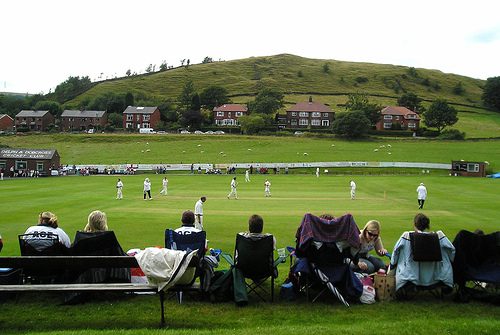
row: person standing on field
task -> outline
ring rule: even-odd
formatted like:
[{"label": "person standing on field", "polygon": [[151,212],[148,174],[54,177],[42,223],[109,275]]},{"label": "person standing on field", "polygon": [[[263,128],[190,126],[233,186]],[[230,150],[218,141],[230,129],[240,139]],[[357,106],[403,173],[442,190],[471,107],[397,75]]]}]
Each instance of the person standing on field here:
[{"label": "person standing on field", "polygon": [[230,193],[227,196],[228,200],[229,199],[232,197],[235,197],[233,198],[238,199],[237,190],[237,186],[238,184],[236,180],[236,177],[233,177],[233,178],[230,185],[231,189]]},{"label": "person standing on field", "polygon": [[160,194],[167,195],[168,181],[168,180],[165,176],[162,181],[162,191],[161,189]]},{"label": "person standing on field", "polygon": [[355,199],[356,185],[354,181],[352,179],[350,182],[350,190],[351,200],[354,200]]},{"label": "person standing on field", "polygon": [[320,174],[320,170],[319,166],[316,170],[316,176],[318,179]]},{"label": "person standing on field", "polygon": [[245,172],[245,182],[250,182],[250,177],[248,168]]},{"label": "person standing on field", "polygon": [[198,230],[203,230],[203,205],[206,200],[206,198],[207,197],[203,196],[196,202],[194,211],[195,219],[195,228],[200,229]]},{"label": "person standing on field", "polygon": [[121,200],[123,197],[122,191],[123,187],[123,183],[119,177],[116,186],[117,191],[117,195],[116,199]]},{"label": "person standing on field", "polygon": [[270,181],[267,178],[264,184],[265,188],[265,197],[271,197],[270,187],[271,185]]},{"label": "person standing on field", "polygon": [[144,200],[146,200],[146,195],[148,196],[149,200],[152,200],[151,193],[151,183],[149,179],[150,178],[145,178],[144,182],[144,186],[143,190]]},{"label": "person standing on field", "polygon": [[420,183],[416,190],[417,194],[417,198],[419,206],[418,208],[421,209],[423,209],[424,203],[426,199],[427,195],[427,190],[424,184],[425,183]]}]

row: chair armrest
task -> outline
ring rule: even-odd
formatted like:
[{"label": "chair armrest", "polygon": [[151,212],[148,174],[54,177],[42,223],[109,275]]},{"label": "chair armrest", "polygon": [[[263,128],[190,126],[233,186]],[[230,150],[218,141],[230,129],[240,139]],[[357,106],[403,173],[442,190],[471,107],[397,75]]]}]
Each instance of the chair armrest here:
[{"label": "chair armrest", "polygon": [[230,266],[234,266],[234,261],[231,255],[224,252],[222,252],[221,251],[220,256],[228,262]]}]

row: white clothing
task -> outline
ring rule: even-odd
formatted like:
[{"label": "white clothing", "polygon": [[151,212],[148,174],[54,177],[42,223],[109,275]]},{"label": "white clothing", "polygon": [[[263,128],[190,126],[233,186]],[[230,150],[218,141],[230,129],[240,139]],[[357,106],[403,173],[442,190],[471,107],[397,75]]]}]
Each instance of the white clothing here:
[{"label": "white clothing", "polygon": [[355,197],[356,185],[354,181],[352,181],[350,182],[351,194],[351,199],[355,199]]},{"label": "white clothing", "polygon": [[161,189],[160,194],[167,195],[168,181],[168,179],[164,178],[162,182],[162,191]]},{"label": "white clothing", "polygon": [[196,202],[194,210],[195,218],[195,227],[200,230],[203,230],[203,201],[200,199]]},{"label": "white clothing", "polygon": [[121,180],[119,181],[118,181],[116,186],[117,190],[117,199],[122,199],[123,197],[122,191],[123,187],[123,184]]},{"label": "white clothing", "polygon": [[71,246],[70,237],[60,228],[54,228],[49,226],[38,225],[29,227],[24,234],[35,234],[27,239],[31,240],[30,244],[35,248],[40,251],[53,244],[51,242],[51,237],[55,235],[58,237],[59,242],[68,248]]},{"label": "white clothing", "polygon": [[427,196],[427,190],[425,186],[423,185],[419,185],[416,190],[416,191],[418,195],[418,200],[425,200]]},{"label": "white clothing", "polygon": [[250,179],[249,170],[246,170],[245,173],[245,182],[250,182]]},{"label": "white clothing", "polygon": [[195,233],[200,232],[202,231],[194,227],[188,226],[182,226],[174,230],[177,233],[184,235],[188,235],[193,232]]},{"label": "white clothing", "polygon": [[228,195],[227,197],[228,199],[233,196],[234,196],[235,199],[238,199],[237,190],[237,183],[235,179],[232,179],[231,184],[231,191]]},{"label": "white clothing", "polygon": [[320,171],[319,166],[316,170],[316,177],[318,177],[319,179]]},{"label": "white clothing", "polygon": [[151,182],[147,180],[145,180],[144,183],[144,192],[152,190],[151,189]]},{"label": "white clothing", "polygon": [[270,197],[271,195],[270,189],[271,183],[268,181],[267,181],[264,183],[265,187],[265,197]]}]

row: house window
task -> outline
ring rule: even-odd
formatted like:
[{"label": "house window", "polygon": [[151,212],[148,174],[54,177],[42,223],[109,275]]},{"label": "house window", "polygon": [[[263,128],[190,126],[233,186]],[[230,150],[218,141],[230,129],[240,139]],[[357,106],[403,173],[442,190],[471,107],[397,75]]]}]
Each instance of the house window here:
[{"label": "house window", "polygon": [[299,117],[308,117],[308,112],[299,112]]},{"label": "house window", "polygon": [[150,115],[144,115],[143,117],[143,121],[149,121],[150,119]]},{"label": "house window", "polygon": [[327,127],[331,124],[329,124],[329,120],[322,120],[322,124],[321,125],[325,127]]},{"label": "house window", "polygon": [[44,170],[44,166],[43,162],[37,162],[36,165],[36,170],[38,171],[42,171]]},{"label": "house window", "polygon": [[321,124],[321,120],[316,119],[312,119],[311,121],[311,125],[314,126],[320,126]]},{"label": "house window", "polygon": [[235,116],[238,117],[242,116],[242,112],[235,112]]},{"label": "house window", "polygon": [[224,123],[222,121],[224,120],[216,119],[215,122],[216,125],[221,125]]},{"label": "house window", "polygon": [[291,112],[291,116],[297,116],[297,112]]},{"label": "house window", "polygon": [[228,112],[228,117],[231,117],[231,112]]},{"label": "house window", "polygon": [[322,115],[323,117],[328,118],[328,114],[330,113],[322,113]]},{"label": "house window", "polygon": [[297,121],[298,120],[295,119],[291,120],[291,126],[297,126]]},{"label": "house window", "polygon": [[15,169],[18,170],[22,170],[27,169],[27,161],[15,161]]},{"label": "house window", "polygon": [[416,118],[416,115],[414,114],[407,114],[406,117],[410,119],[412,119]]},{"label": "house window", "polygon": [[126,129],[134,128],[133,127],[133,123],[129,122],[127,122],[126,125]]},{"label": "house window", "polygon": [[224,112],[220,111],[219,112],[218,110],[216,115],[219,117],[223,117],[224,116]]},{"label": "house window", "polygon": [[394,116],[395,120],[399,120],[399,116],[395,116],[395,118]]},{"label": "house window", "polygon": [[412,122],[409,122],[408,124],[408,128],[416,128],[416,123]]},{"label": "house window", "polygon": [[392,123],[384,122],[384,129],[391,129],[392,127]]},{"label": "house window", "polygon": [[299,125],[303,126],[307,126],[308,124],[308,119],[299,119]]},{"label": "house window", "polygon": [[127,114],[126,117],[126,121],[133,121],[133,115],[131,114]]},{"label": "house window", "polygon": [[392,115],[384,115],[384,120],[392,120]]},{"label": "house window", "polygon": [[472,163],[468,163],[467,166],[467,172],[479,172],[479,164]]},{"label": "house window", "polygon": [[144,122],[146,123],[142,123],[142,128],[150,128],[150,123],[148,122]]},{"label": "house window", "polygon": [[312,112],[312,117],[321,117],[321,113],[319,112]]}]

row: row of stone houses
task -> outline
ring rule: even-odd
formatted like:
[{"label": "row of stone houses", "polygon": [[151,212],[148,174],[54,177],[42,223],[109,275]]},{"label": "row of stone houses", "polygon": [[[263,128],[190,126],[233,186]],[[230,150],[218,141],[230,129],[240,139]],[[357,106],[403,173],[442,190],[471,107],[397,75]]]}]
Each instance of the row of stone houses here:
[{"label": "row of stone houses", "polygon": [[[286,111],[286,115],[279,114],[276,119],[279,128],[287,129],[316,129],[329,128],[335,118],[335,112],[326,104],[315,102],[309,99],[309,101],[297,103]],[[26,128],[31,131],[47,131],[55,122],[54,116],[48,111],[21,110],[16,116],[14,121],[9,115],[0,115],[0,130],[13,129],[14,124],[17,129]],[[96,128],[102,128],[108,123],[106,111],[96,111],[64,110],[61,116],[59,126],[61,131],[84,131]],[[399,129],[415,131],[419,128],[420,116],[415,112],[400,106],[388,106],[381,111],[382,117],[376,126],[376,130],[384,130]],[[146,107],[128,106],[123,113],[122,128],[136,130],[142,128],[157,128],[160,121],[160,110],[156,107]],[[239,126],[239,118],[248,114],[248,109],[246,105],[238,104],[224,104],[213,109],[214,124],[218,126]]]}]

